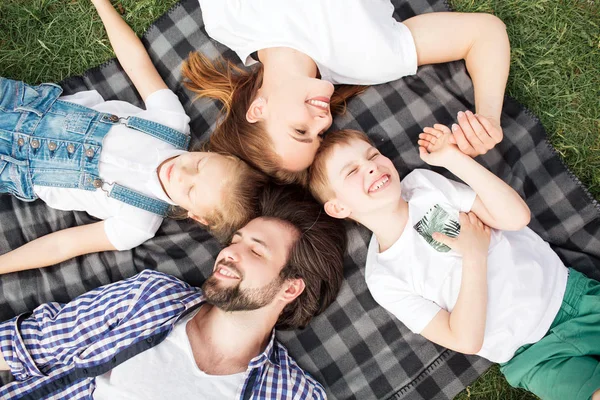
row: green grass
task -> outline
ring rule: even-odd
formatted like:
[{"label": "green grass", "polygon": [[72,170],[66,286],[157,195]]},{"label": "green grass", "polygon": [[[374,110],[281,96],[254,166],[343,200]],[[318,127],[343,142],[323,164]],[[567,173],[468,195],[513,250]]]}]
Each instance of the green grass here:
[{"label": "green grass", "polygon": [[[582,181],[596,198],[600,198],[600,1],[590,0],[451,0],[457,11],[472,12],[481,11],[494,13],[506,23],[512,47],[512,60],[507,92],[539,116],[547,131],[553,144],[570,168]],[[33,83],[45,81],[59,81],[69,76],[78,74],[109,59],[113,55],[99,19],[88,0],[0,0],[0,75]],[[529,400],[537,398],[526,391],[511,389],[495,366],[458,396],[458,400],[472,399],[501,400]],[[122,0],[121,13],[139,35],[159,16],[174,4],[177,0]]]}]

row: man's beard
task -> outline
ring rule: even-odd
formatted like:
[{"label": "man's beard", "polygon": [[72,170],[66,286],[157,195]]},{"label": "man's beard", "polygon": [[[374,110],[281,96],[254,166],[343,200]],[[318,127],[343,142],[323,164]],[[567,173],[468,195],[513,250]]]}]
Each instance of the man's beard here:
[{"label": "man's beard", "polygon": [[[278,276],[269,283],[260,288],[244,289],[239,288],[243,278],[239,280],[235,286],[221,286],[218,278],[214,277],[214,271],[204,283],[202,287],[206,301],[224,311],[252,311],[263,307],[271,303],[279,291],[284,281]],[[222,261],[217,264],[227,266],[236,270],[234,266],[226,261]]]}]

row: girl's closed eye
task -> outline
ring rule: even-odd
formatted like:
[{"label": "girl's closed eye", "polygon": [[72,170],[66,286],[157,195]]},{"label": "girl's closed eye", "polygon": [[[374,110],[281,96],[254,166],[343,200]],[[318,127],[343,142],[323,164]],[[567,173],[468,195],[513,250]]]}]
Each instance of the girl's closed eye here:
[{"label": "girl's closed eye", "polygon": [[357,170],[359,168],[355,167],[353,169],[348,172],[347,177],[352,176],[350,175],[354,174]]},{"label": "girl's closed eye", "polygon": [[306,134],[306,130],[300,129],[296,129],[296,131],[299,135],[303,135]]},{"label": "girl's closed eye", "polygon": [[376,152],[372,154],[369,158],[369,160],[373,160],[374,159],[381,153],[378,152]]},{"label": "girl's closed eye", "polygon": [[262,254],[261,254],[255,250],[253,249],[252,248],[252,252],[255,256],[260,257],[262,257]]}]

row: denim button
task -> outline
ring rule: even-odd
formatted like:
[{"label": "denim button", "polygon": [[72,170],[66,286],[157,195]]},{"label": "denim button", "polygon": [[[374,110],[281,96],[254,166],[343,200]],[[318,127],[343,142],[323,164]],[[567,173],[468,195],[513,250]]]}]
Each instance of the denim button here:
[{"label": "denim button", "polygon": [[24,145],[25,141],[23,138],[19,138],[17,141],[18,146],[20,146],[20,147]]},{"label": "denim button", "polygon": [[39,148],[40,147],[40,143],[39,140],[35,139],[34,139],[32,140],[31,141],[31,147],[35,149]]},{"label": "denim button", "polygon": [[88,148],[85,153],[87,157],[93,157],[94,155],[94,149],[90,148]]},{"label": "denim button", "polygon": [[102,181],[101,179],[96,179],[93,181],[93,185],[95,188],[99,188],[101,187],[103,182]]},{"label": "denim button", "polygon": [[48,145],[49,150],[52,151],[56,150],[57,146],[58,145],[54,142],[49,142]]},{"label": "denim button", "polygon": [[150,337],[145,340],[149,343],[152,343],[153,342],[153,338],[151,337]]},{"label": "denim button", "polygon": [[117,122],[119,121],[119,117],[115,115],[111,115],[109,118],[110,121],[113,122]]},{"label": "denim button", "polygon": [[67,147],[67,152],[73,154],[75,150],[75,146],[72,144],[68,144]]}]

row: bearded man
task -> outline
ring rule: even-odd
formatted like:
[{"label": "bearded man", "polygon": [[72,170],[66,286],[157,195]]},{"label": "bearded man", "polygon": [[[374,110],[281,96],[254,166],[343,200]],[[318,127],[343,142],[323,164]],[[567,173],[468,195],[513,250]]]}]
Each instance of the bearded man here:
[{"label": "bearded man", "polygon": [[260,215],[235,233],[230,244],[218,254],[212,273],[199,290],[176,278],[154,271],[146,270],[131,278],[95,289],[66,304],[50,303],[0,324],[0,369],[9,369],[16,380],[0,388],[1,399],[189,399],[325,399],[325,391],[317,381],[299,367],[275,338],[275,329],[291,329],[304,326],[335,299],[342,281],[342,261],[347,239],[343,226],[320,211],[320,206],[299,188],[273,187],[263,192],[260,203]]}]

